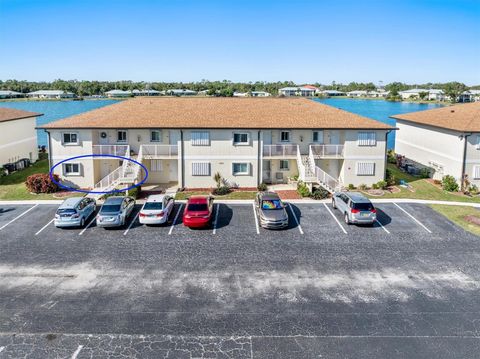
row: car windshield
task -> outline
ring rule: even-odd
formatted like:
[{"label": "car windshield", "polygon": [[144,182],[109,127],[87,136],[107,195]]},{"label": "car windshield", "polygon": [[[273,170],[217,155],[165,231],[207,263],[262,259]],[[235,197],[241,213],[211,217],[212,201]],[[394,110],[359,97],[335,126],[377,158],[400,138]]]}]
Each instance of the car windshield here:
[{"label": "car windshield", "polygon": [[146,202],[143,209],[146,210],[162,210],[163,207],[162,202]]},{"label": "car windshield", "polygon": [[189,204],[187,208],[187,211],[194,212],[201,212],[208,211],[208,207],[206,203],[201,204],[191,203],[193,204]]},{"label": "car windshield", "polygon": [[262,203],[262,209],[266,210],[270,210],[281,209],[283,208],[281,200],[263,200]]},{"label": "car windshield", "polygon": [[57,214],[64,215],[71,215],[76,213],[75,209],[67,208],[60,208],[57,210]]},{"label": "car windshield", "polygon": [[374,208],[372,204],[370,203],[354,203],[353,206],[353,208],[361,211],[370,211]]},{"label": "car windshield", "polygon": [[105,203],[102,207],[100,212],[103,213],[115,213],[120,211],[120,204],[112,205],[105,205]]}]

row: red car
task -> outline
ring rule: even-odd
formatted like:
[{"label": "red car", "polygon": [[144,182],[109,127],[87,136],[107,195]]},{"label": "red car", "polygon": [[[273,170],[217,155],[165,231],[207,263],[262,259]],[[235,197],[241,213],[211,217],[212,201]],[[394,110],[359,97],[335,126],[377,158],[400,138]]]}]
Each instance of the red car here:
[{"label": "red car", "polygon": [[199,228],[206,227],[210,225],[212,219],[213,207],[213,198],[208,196],[193,196],[188,199],[183,215],[183,224],[188,227],[193,228]]}]

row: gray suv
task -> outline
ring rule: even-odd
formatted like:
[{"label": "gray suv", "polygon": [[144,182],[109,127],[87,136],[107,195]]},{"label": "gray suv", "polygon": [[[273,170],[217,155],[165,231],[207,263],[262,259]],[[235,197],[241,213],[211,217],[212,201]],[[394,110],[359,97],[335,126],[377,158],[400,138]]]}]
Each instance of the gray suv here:
[{"label": "gray suv", "polygon": [[370,200],[360,193],[356,192],[337,192],[333,194],[332,203],[333,208],[341,211],[344,216],[345,223],[349,224],[353,223],[358,224],[373,224],[376,220],[377,212]]},{"label": "gray suv", "polygon": [[260,221],[261,227],[269,229],[279,229],[284,228],[288,226],[288,215],[286,211],[285,206],[277,194],[273,192],[261,192],[256,195],[255,202],[255,210]]}]

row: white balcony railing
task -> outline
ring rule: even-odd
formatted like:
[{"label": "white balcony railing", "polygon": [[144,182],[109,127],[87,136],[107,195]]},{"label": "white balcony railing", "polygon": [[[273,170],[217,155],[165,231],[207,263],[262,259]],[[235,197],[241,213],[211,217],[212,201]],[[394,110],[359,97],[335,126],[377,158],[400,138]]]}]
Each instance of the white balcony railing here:
[{"label": "white balcony railing", "polygon": [[141,145],[144,158],[173,158],[178,157],[178,145],[164,145],[149,144],[145,145]]},{"label": "white balcony railing", "polygon": [[310,145],[313,155],[316,158],[343,158],[344,156],[344,145],[331,144],[328,144],[324,145]]},{"label": "white balcony railing", "polygon": [[334,192],[339,186],[339,181],[333,177],[317,166],[315,166],[315,175],[319,183],[325,186],[329,191]]},{"label": "white balcony railing", "polygon": [[287,157],[291,157],[296,158],[298,149],[298,145],[294,144],[278,144],[274,145],[264,145],[263,148],[263,157],[283,157],[283,158]]},{"label": "white balcony railing", "polygon": [[128,145],[93,145],[92,148],[92,152],[93,154],[102,155],[108,155],[125,156],[125,155],[130,153],[130,146]]}]

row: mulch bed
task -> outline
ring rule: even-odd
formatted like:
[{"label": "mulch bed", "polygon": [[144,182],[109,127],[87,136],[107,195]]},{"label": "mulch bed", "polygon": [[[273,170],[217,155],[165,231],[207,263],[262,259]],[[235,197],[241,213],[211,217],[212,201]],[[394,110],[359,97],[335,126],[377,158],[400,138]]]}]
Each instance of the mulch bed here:
[{"label": "mulch bed", "polygon": [[302,198],[298,193],[296,190],[276,190],[275,193],[277,193],[282,200],[297,199],[302,199]]},{"label": "mulch bed", "polygon": [[469,215],[464,217],[464,219],[468,222],[475,225],[480,226],[480,217],[477,217],[473,215]]},{"label": "mulch bed", "polygon": [[80,192],[64,191],[60,191],[52,194],[54,198],[64,198],[70,196],[74,194],[79,193]]}]

